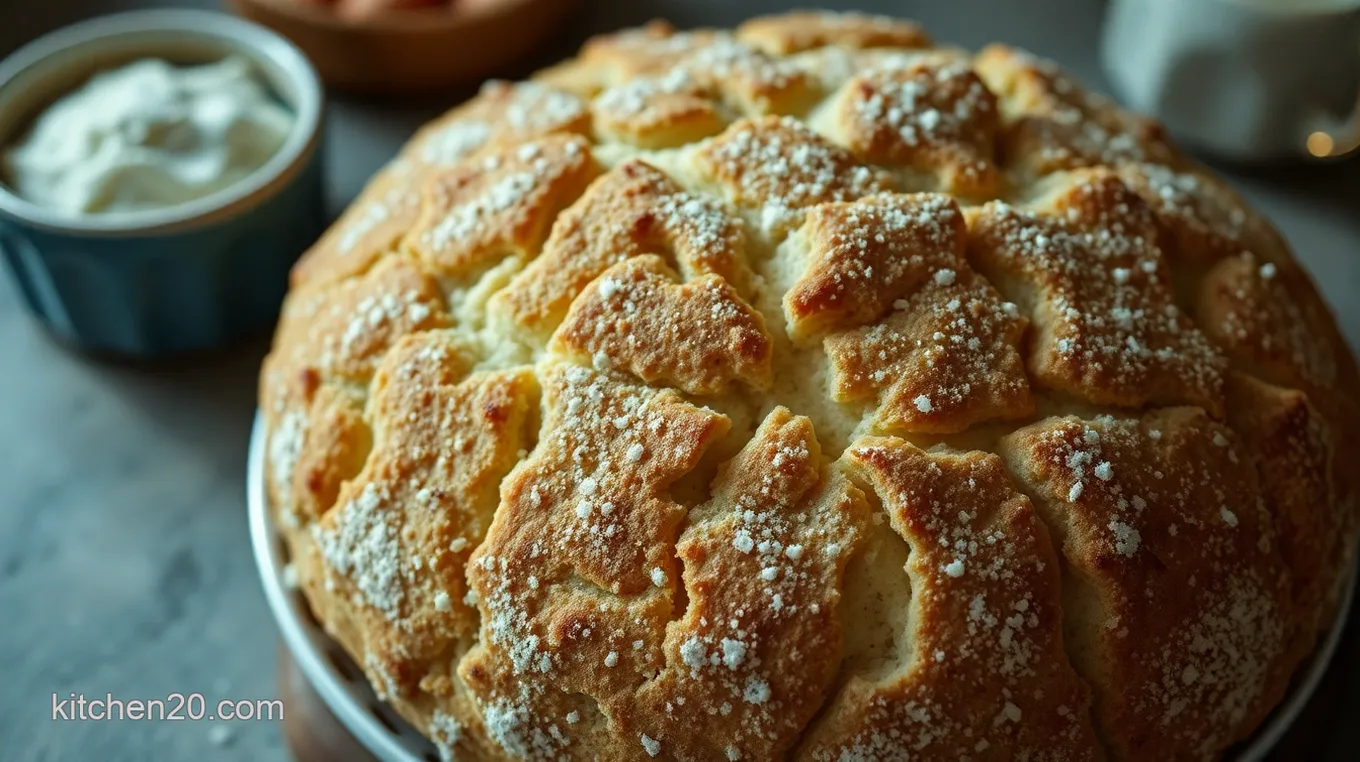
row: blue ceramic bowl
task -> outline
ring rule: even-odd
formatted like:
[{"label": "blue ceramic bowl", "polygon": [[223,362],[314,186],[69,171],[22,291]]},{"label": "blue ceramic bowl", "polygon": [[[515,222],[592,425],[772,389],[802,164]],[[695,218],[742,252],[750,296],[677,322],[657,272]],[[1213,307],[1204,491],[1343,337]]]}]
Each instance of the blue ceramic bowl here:
[{"label": "blue ceramic bowl", "polygon": [[147,11],[106,16],[72,26],[32,42],[0,64],[0,146],[12,144],[51,101],[80,86],[94,72],[151,55],[184,64],[213,61],[235,52],[253,61],[261,78],[295,115],[294,127],[281,150],[256,173],[217,194],[166,209],[114,215],[69,216],[25,201],[0,182],[0,251],[29,310],[57,336],[86,349],[134,357],[152,357],[219,346],[245,334],[267,330],[273,324],[286,289],[289,266],[320,233],[325,221],[321,168],[322,88],[306,58],[286,40],[261,27],[223,14],[193,11]]}]

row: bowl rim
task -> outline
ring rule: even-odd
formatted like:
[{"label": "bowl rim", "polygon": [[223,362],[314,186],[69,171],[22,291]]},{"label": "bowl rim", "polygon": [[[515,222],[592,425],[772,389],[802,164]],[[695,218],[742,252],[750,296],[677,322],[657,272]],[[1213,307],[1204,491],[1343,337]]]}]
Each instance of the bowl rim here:
[{"label": "bowl rim", "polygon": [[[419,762],[433,758],[434,746],[387,703],[376,696],[361,669],[315,619],[302,592],[286,583],[285,546],[270,509],[265,479],[268,426],[264,411],[256,410],[246,456],[246,495],[249,531],[254,558],[268,605],[284,642],[300,670],[329,709],[362,746],[383,762]],[[1341,641],[1360,582],[1360,566],[1353,562],[1344,576],[1330,627],[1320,635],[1310,654],[1297,665],[1286,692],[1249,738],[1233,747],[1225,762],[1262,762],[1295,722],[1315,693]],[[346,676],[336,662],[349,664],[358,677]]]},{"label": "bowl rim", "polygon": [[544,0],[496,0],[492,2],[480,2],[469,8],[464,8],[457,2],[447,8],[416,8],[402,9],[370,18],[350,18],[326,9],[288,0],[231,0],[235,3],[268,9],[292,19],[336,32],[390,33],[397,34],[422,34],[441,33],[467,26],[471,26],[488,19],[515,13],[523,7],[542,3]]},{"label": "bowl rim", "polygon": [[[11,220],[24,226],[67,235],[112,237],[162,235],[206,226],[259,205],[295,176],[318,148],[324,109],[324,92],[319,77],[305,55],[287,39],[264,27],[222,12],[194,9],[149,9],[103,15],[57,29],[22,46],[0,62],[0,104],[9,88],[34,88],[34,82],[24,83],[20,77],[58,55],[75,57],[121,39],[145,36],[146,40],[133,43],[133,49],[145,47],[149,56],[161,43],[156,34],[188,33],[191,42],[210,42],[227,47],[255,64],[280,73],[296,93],[295,102],[289,102],[295,120],[282,146],[263,165],[239,181],[204,197],[166,207],[125,213],[73,215],[27,201],[8,186],[0,172],[0,221]],[[35,115],[23,115],[16,135],[0,135],[0,152],[5,150],[21,137],[23,128]]]}]

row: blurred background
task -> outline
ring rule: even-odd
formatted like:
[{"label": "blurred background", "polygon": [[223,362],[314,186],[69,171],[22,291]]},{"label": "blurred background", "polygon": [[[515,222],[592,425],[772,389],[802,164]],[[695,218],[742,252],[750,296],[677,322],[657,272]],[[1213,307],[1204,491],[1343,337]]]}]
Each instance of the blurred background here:
[{"label": "blurred background", "polygon": [[[129,363],[92,360],[53,341],[25,313],[10,278],[0,278],[0,536],[0,760],[286,760],[286,744],[279,723],[233,723],[227,727],[189,722],[52,722],[50,702],[53,691],[152,699],[176,691],[245,699],[276,696],[276,630],[261,593],[247,538],[244,489],[245,457],[255,403],[256,373],[269,339],[263,335],[228,348],[168,361]],[[1353,347],[1360,346],[1360,163],[1353,159],[1321,163],[1216,164],[1283,231],[1332,304]],[[975,48],[997,39],[1054,58],[1093,89],[1110,91],[1097,51],[1106,4],[1100,0],[865,0],[856,3],[822,2],[815,5],[900,15],[920,20],[937,40]],[[475,92],[469,86],[418,96],[328,94],[324,179],[326,211],[335,217],[417,126]],[[679,26],[732,26],[748,17],[789,7],[787,3],[734,0],[582,0],[553,38],[503,75],[514,78],[572,53],[588,35],[661,17]],[[1277,758],[1353,760],[1360,741],[1354,717],[1360,716],[1360,659],[1349,640],[1318,698]],[[146,7],[218,7],[214,0],[166,2],[147,0],[0,0],[0,57],[49,30],[96,14]]]}]

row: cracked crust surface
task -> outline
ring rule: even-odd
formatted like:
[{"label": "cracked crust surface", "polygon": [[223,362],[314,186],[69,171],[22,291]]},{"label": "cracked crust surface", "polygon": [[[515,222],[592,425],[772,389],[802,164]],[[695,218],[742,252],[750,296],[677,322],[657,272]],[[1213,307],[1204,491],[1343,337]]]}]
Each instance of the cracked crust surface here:
[{"label": "cracked crust surface", "polygon": [[649,383],[674,386],[687,393],[698,395],[721,393],[737,380],[760,390],[770,385],[771,342],[760,313],[751,308],[720,276],[708,274],[691,283],[675,284],[676,275],[658,256],[646,255],[619,263],[604,272],[573,304],[567,318],[555,333],[551,346],[554,351],[585,364],[619,368]]},{"label": "cracked crust surface", "polygon": [[528,332],[546,334],[555,329],[584,288],[608,268],[627,259],[649,253],[666,255],[688,279],[710,272],[738,285],[745,283],[745,233],[733,212],[713,199],[687,192],[661,171],[642,161],[628,161],[602,175],[555,223],[542,252],[511,283],[494,297],[491,307]]},{"label": "cracked crust surface", "polygon": [[1176,304],[1170,272],[1158,244],[1155,217],[1122,182],[1107,170],[1085,170],[1060,179],[1060,184],[1026,210],[998,200],[986,203],[973,217],[970,260],[1017,303],[1026,304],[1035,321],[1028,367],[1037,381],[1050,388],[1079,395],[1092,403],[1133,407],[1149,404],[1195,403],[1221,416],[1224,358]]},{"label": "cracked crust surface", "polygon": [[916,23],[866,15],[801,12],[752,20],[733,33],[653,25],[591,40],[579,56],[520,84],[496,83],[420,131],[298,265],[259,388],[268,427],[266,485],[303,596],[381,695],[451,760],[1214,760],[1256,729],[1331,619],[1360,527],[1360,380],[1332,316],[1281,237],[1231,190],[1179,155],[1155,123],[1119,110],[1040,58],[998,45],[977,54],[935,47]]},{"label": "cracked crust surface", "polygon": [[1001,180],[994,154],[999,122],[996,99],[966,61],[951,55],[923,55],[919,59],[887,60],[857,75],[842,91],[834,106],[833,135],[863,160],[890,167],[900,167],[936,175],[942,190],[974,198],[994,195]]},{"label": "cracked crust surface", "polygon": [[899,634],[909,641],[912,656],[885,675],[851,675],[826,716],[812,729],[799,756],[813,760],[908,758],[907,750],[921,749],[937,759],[1042,757],[1057,760],[1094,760],[1102,757],[1089,721],[1090,694],[1063,652],[1058,558],[1029,499],[1016,490],[997,456],[976,451],[932,454],[896,438],[865,438],[847,451],[848,466],[878,494],[892,528],[911,548],[906,570],[914,599],[909,631]]},{"label": "cracked crust surface", "polygon": [[1288,638],[1292,622],[1287,595],[1288,572],[1279,554],[1277,535],[1248,452],[1235,433],[1197,408],[1169,408],[1134,418],[1051,418],[1003,437],[1001,450],[1054,528],[1069,571],[1066,601],[1073,660],[1104,700],[1095,705],[1094,718],[1114,757],[1125,759],[1207,757],[1245,736],[1279,699],[1286,684]]},{"label": "cracked crust surface", "polygon": [[584,100],[573,94],[538,82],[507,83],[493,81],[484,86],[478,97],[424,126],[397,158],[386,166],[320,241],[300,259],[292,274],[293,285],[314,281],[342,279],[365,271],[415,225],[421,212],[421,196],[427,183],[470,158],[498,145],[513,146],[554,133],[588,133],[591,125]]}]

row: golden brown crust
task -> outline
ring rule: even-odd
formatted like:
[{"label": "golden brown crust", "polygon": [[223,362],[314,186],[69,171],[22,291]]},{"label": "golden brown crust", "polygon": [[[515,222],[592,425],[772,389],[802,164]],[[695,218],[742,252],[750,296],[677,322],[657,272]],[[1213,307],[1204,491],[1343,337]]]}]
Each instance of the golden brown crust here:
[{"label": "golden brown crust", "polygon": [[846,151],[828,142],[796,120],[772,116],[738,122],[717,138],[702,145],[695,157],[699,168],[709,181],[720,187],[731,203],[755,213],[760,229],[776,239],[801,224],[804,212],[816,204],[852,200],[892,188],[887,174],[860,164]]},{"label": "golden brown crust", "polygon": [[738,221],[720,203],[685,191],[665,174],[642,161],[629,161],[601,176],[576,203],[557,220],[542,255],[496,296],[491,309],[505,312],[511,321],[532,335],[545,337],[565,318],[568,308],[587,285],[612,265],[646,253],[666,254],[685,277],[691,279],[710,272],[739,285],[746,280],[744,255],[745,235]]},{"label": "golden brown crust", "polygon": [[665,667],[639,690],[619,721],[660,744],[659,758],[773,760],[783,756],[821,705],[835,676],[835,661],[822,656],[840,652],[842,627],[837,614],[841,574],[855,549],[868,510],[861,493],[843,475],[825,468],[811,422],[777,407],[717,480],[711,501],[694,509],[675,550],[684,567],[683,583],[688,603],[683,617],[666,627]]},{"label": "golden brown crust", "polygon": [[1312,648],[1316,635],[1331,623],[1335,580],[1342,577],[1347,557],[1345,536],[1349,522],[1341,496],[1334,494],[1332,471],[1338,467],[1331,430],[1302,392],[1275,387],[1240,374],[1231,375],[1228,385],[1229,423],[1239,434],[1253,459],[1283,557],[1290,570],[1297,625],[1291,634],[1294,658],[1301,658]]},{"label": "golden brown crust", "polygon": [[[342,387],[368,382],[381,359],[400,338],[409,333],[445,327],[451,322],[445,301],[434,280],[414,262],[402,256],[392,256],[358,278],[332,283],[318,283],[291,292],[284,304],[272,352],[265,360],[260,381],[260,403],[273,433],[268,449],[267,483],[278,514],[290,521],[328,506],[314,503],[319,499],[329,500],[340,482],[349,476],[354,461],[363,458],[363,422],[355,420],[363,401],[348,398],[352,393]],[[297,467],[299,460],[307,461],[300,472]]]},{"label": "golden brown crust", "polygon": [[941,189],[967,197],[984,198],[996,195],[1002,178],[993,157],[999,121],[996,99],[969,66],[951,56],[923,56],[917,60],[876,66],[853,78],[835,100],[831,137],[864,161],[886,166],[899,166],[938,176]]},{"label": "golden brown crust", "polygon": [[964,257],[966,231],[963,214],[951,198],[936,194],[893,194],[840,204],[814,206],[800,235],[807,247],[807,269],[783,297],[790,335],[796,339],[825,335],[825,349],[832,370],[831,397],[844,403],[879,399],[874,421],[879,430],[939,433],[963,431],[974,423],[994,418],[1020,418],[1034,409],[1018,346],[1027,322],[969,267]]},{"label": "golden brown crust", "polygon": [[1090,692],[1072,669],[1063,650],[1059,567],[1046,531],[1027,498],[1014,489],[998,457],[986,453],[930,454],[896,438],[868,438],[853,444],[847,454],[848,465],[878,496],[895,532],[911,546],[911,557],[902,574],[910,579],[912,602],[908,632],[894,634],[907,642],[904,653],[886,675],[851,675],[800,747],[798,758],[814,760],[907,759],[915,760],[1010,759],[1096,760],[1103,758],[1089,720]]},{"label": "golden brown crust", "polygon": [[951,433],[964,431],[973,424],[989,420],[1025,418],[1034,409],[1018,346],[1027,322],[1002,302],[990,284],[968,272],[947,285],[931,283],[903,300],[904,305],[875,325],[835,334],[825,339],[825,348],[833,373],[830,395],[838,401],[857,402],[877,398],[879,404],[872,420],[876,429],[884,432]]},{"label": "golden brown crust", "polygon": [[601,135],[619,142],[647,149],[657,149],[684,145],[721,132],[727,124],[720,103],[702,86],[685,73],[672,79],[645,79],[633,80],[606,91],[593,105],[595,124]]},{"label": "golden brown crust", "polygon": [[1257,727],[1336,610],[1360,524],[1360,374],[1332,317],[1279,234],[1229,189],[1173,150],[1156,126],[1089,94],[1047,62],[998,46],[979,54],[932,47],[916,25],[851,14],[796,13],[752,21],[736,33],[651,26],[591,40],[580,56],[520,84],[494,83],[420,132],[300,263],[260,383],[269,499],[299,582],[319,622],[362,667],[381,695],[448,758],[501,760],[1216,759]]},{"label": "golden brown crust", "polygon": [[1170,408],[1133,419],[1049,419],[1004,437],[1000,445],[1010,467],[1054,528],[1070,573],[1065,588],[1066,633],[1074,663],[1095,691],[1094,718],[1108,749],[1116,759],[1208,759],[1249,733],[1279,699],[1293,666],[1288,642],[1293,626],[1288,596],[1288,576],[1248,453],[1234,433],[1194,408]]},{"label": "golden brown crust", "polygon": [[815,338],[835,330],[873,323],[893,309],[893,302],[915,291],[931,279],[952,281],[959,270],[970,270],[963,255],[966,238],[965,218],[952,198],[941,194],[893,194],[871,197],[852,202],[819,204],[808,211],[807,221],[800,234],[806,247],[804,271],[784,295],[783,305],[791,338],[798,339]]},{"label": "golden brown crust", "polygon": [[1291,388],[1300,388],[1326,401],[1344,389],[1342,379],[1346,369],[1336,355],[1344,343],[1331,339],[1335,331],[1330,315],[1314,293],[1306,275],[1292,267],[1283,267],[1262,260],[1248,251],[1237,256],[1220,261],[1204,279],[1198,301],[1198,318],[1206,333],[1232,357],[1265,378]]},{"label": "golden brown crust", "polygon": [[1036,176],[1055,171],[1097,165],[1109,165],[1145,161],[1170,164],[1175,156],[1157,123],[1118,109],[1112,102],[1086,90],[1050,62],[1013,48],[994,43],[980,52],[975,61],[976,72],[996,95],[1001,105],[1003,135],[1001,150],[1006,164]]},{"label": "golden brown crust", "polygon": [[352,392],[337,385],[327,385],[319,388],[313,397],[302,427],[306,437],[300,441],[293,466],[287,467],[290,478],[289,499],[276,504],[283,505],[292,504],[298,514],[291,519],[305,523],[318,519],[336,503],[342,485],[360,472],[372,448],[372,433],[363,417],[362,400]]},{"label": "golden brown crust", "polygon": [[856,13],[831,13],[819,11],[795,11],[784,14],[760,17],[744,22],[737,30],[738,38],[772,53],[784,55],[827,46],[840,46],[853,49],[876,48],[923,48],[931,46],[931,40],[922,27],[915,22],[886,16]]},{"label": "golden brown crust", "polygon": [[[299,579],[328,628],[355,656],[380,694],[395,701],[414,696],[445,668],[440,661],[467,650],[476,634],[478,614],[465,600],[464,565],[490,524],[500,481],[518,459],[526,441],[536,383],[527,370],[470,373],[461,347],[446,333],[428,332],[403,338],[392,350],[378,372],[368,414],[373,422],[373,444],[362,470],[343,486],[335,507],[293,535]],[[459,438],[449,447],[445,434],[457,430]]]},{"label": "golden brown crust", "polygon": [[1195,171],[1180,171],[1161,165],[1132,163],[1123,165],[1118,170],[1121,178],[1129,188],[1138,193],[1157,216],[1165,234],[1166,252],[1174,261],[1203,266],[1246,249],[1254,251],[1269,261],[1289,261],[1289,257],[1281,251],[1283,244],[1265,222],[1245,206],[1239,197],[1220,182]]},{"label": "golden brown crust", "polygon": [[400,153],[364,190],[359,198],[293,268],[292,285],[342,279],[364,272],[374,261],[395,248],[402,236],[416,223],[421,211],[421,191],[429,181],[493,145],[518,145],[525,141],[559,132],[586,134],[590,129],[590,116],[583,101],[569,93],[535,82],[514,83],[488,82],[475,98],[422,128]]},{"label": "golden brown crust", "polygon": [[642,676],[661,666],[663,625],[671,618],[679,569],[672,552],[685,510],[667,495],[668,486],[695,468],[701,455],[728,428],[726,418],[686,403],[673,390],[651,391],[584,368],[556,366],[543,377],[545,438],[502,486],[500,506],[489,534],[468,564],[468,579],[481,613],[482,631],[479,643],[460,664],[459,672],[483,709],[489,735],[510,754],[530,758],[589,758],[591,747],[619,745],[614,757],[638,748],[638,737],[621,738],[612,730]]},{"label": "golden brown crust", "polygon": [[557,215],[581,194],[597,172],[587,141],[575,136],[553,136],[493,151],[442,174],[425,187],[420,216],[404,239],[403,247],[421,260],[436,274],[455,277],[510,257],[530,258],[537,252]]},{"label": "golden brown crust", "polygon": [[719,276],[709,274],[689,283],[676,283],[677,276],[658,256],[646,255],[619,263],[603,273],[575,302],[550,345],[555,351],[601,370],[609,367],[625,371],[650,384],[671,385],[694,395],[722,393],[736,380],[757,388],[768,388],[770,381],[771,341],[765,329],[763,317],[751,307]]},{"label": "golden brown crust", "polygon": [[654,20],[642,26],[594,37],[583,45],[578,59],[580,63],[604,72],[606,83],[622,82],[640,76],[666,72],[694,52],[710,45],[726,34],[707,29],[679,32],[666,21]]},{"label": "golden brown crust", "polygon": [[386,169],[377,175],[345,212],[309,250],[305,252],[291,270],[290,281],[294,288],[338,281],[362,274],[393,248],[418,217],[420,205],[420,187],[407,184],[401,173]]},{"label": "golden brown crust", "polygon": [[1360,474],[1340,464],[1360,462],[1360,385],[1354,359],[1307,275],[1290,259],[1270,261],[1249,251],[1221,259],[1201,281],[1196,312],[1199,324],[1246,376],[1229,386],[1229,420],[1262,455],[1258,468],[1281,537],[1283,552],[1295,574],[1296,603],[1300,613],[1299,649],[1306,651],[1318,629],[1329,625],[1341,581],[1354,560],[1354,539],[1360,524]]},{"label": "golden brown crust", "polygon": [[1037,382],[1050,388],[1077,394],[1094,403],[1137,407],[1147,404],[1197,404],[1217,415],[1222,415],[1222,378],[1226,364],[1221,354],[1176,306],[1169,268],[1157,245],[1157,228],[1151,212],[1111,171],[1097,168],[1067,176],[1031,210],[991,201],[972,218],[969,259],[1013,301],[1031,306],[1030,317],[1035,329],[1028,365]]},{"label": "golden brown crust", "polygon": [[562,133],[588,135],[592,129],[588,104],[576,95],[540,82],[531,81],[515,83],[490,81],[483,86],[477,96],[421,128],[402,151],[400,161],[408,162],[412,171],[433,175],[451,168],[491,146],[516,146],[551,134]]},{"label": "golden brown crust", "polygon": [[[813,75],[785,60],[773,57],[724,35],[713,35],[686,45],[664,74],[632,78],[605,89],[593,102],[596,129],[605,137],[644,148],[660,148],[682,145],[720,132],[735,115],[799,114],[812,105],[820,94]],[[678,38],[670,38],[669,43],[674,45]]]},{"label": "golden brown crust", "polygon": [[404,334],[448,325],[447,307],[435,280],[415,262],[402,257],[391,257],[361,277],[336,284],[292,292],[284,306],[276,338],[276,360],[294,366],[303,365],[325,376],[355,381],[366,381],[393,344]]}]

